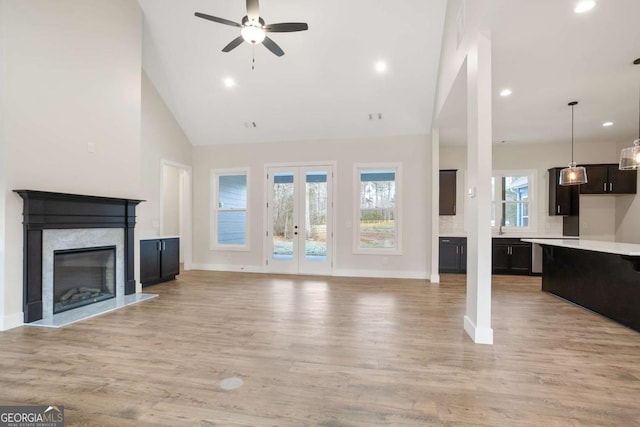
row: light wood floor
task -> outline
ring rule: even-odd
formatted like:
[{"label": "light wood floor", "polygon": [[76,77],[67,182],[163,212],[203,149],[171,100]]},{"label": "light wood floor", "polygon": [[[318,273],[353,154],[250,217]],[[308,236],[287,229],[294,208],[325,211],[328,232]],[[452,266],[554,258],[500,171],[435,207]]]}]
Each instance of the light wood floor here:
[{"label": "light wood floor", "polygon": [[[494,278],[493,322],[495,345],[474,345],[463,332],[464,276],[444,276],[440,286],[417,280],[360,279],[201,272],[184,272],[177,281],[144,289],[161,297],[60,329],[20,328],[0,333],[0,404],[64,404],[67,425],[266,426],[584,426],[640,426],[640,334],[540,291],[540,278],[500,276]],[[237,390],[223,391],[218,382],[229,377],[240,377],[245,384]]]}]

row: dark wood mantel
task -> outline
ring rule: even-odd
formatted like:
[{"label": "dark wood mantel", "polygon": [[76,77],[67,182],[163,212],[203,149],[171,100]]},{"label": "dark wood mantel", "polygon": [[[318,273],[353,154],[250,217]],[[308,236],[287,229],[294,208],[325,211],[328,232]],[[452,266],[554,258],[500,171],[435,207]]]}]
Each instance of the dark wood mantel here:
[{"label": "dark wood mantel", "polygon": [[42,318],[42,230],[47,229],[115,228],[122,228],[124,232],[125,294],[135,294],[134,263],[134,246],[135,208],[142,200],[60,193],[30,190],[13,190],[23,198],[24,255],[23,264],[23,300],[24,322],[29,323]]}]

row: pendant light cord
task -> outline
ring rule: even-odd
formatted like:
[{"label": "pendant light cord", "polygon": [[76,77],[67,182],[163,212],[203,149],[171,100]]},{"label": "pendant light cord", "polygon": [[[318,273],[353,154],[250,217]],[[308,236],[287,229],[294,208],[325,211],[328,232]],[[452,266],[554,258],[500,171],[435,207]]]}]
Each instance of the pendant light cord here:
[{"label": "pendant light cord", "polygon": [[571,106],[572,110],[572,132],[571,137],[572,141],[571,148],[571,162],[573,165],[574,161],[574,105]]}]

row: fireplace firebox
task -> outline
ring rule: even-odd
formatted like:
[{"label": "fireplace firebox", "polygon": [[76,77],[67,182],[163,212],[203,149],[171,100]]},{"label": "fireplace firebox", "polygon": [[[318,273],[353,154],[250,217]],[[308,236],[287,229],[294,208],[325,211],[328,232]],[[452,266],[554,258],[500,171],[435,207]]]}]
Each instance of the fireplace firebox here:
[{"label": "fireplace firebox", "polygon": [[109,299],[116,297],[116,246],[88,248],[54,251],[53,300],[53,314]]}]

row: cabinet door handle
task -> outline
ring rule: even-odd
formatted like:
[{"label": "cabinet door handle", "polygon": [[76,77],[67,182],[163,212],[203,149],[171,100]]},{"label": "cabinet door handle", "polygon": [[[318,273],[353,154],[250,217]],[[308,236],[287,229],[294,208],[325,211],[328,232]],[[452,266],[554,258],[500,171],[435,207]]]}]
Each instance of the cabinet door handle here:
[{"label": "cabinet door handle", "polygon": [[162,243],[162,250],[166,250],[166,243],[164,240]]},{"label": "cabinet door handle", "polygon": [[451,241],[447,239],[442,239],[441,242],[444,243],[448,243]]},{"label": "cabinet door handle", "polygon": [[162,250],[162,246],[160,241],[158,241],[158,248],[157,246],[158,251],[161,251]]},{"label": "cabinet door handle", "polygon": [[605,192],[607,191],[606,186],[607,188],[607,184],[606,181],[603,185],[603,191]]},{"label": "cabinet door handle", "polygon": [[453,208],[453,213],[456,214],[456,206],[454,203]]},{"label": "cabinet door handle", "polygon": [[459,254],[459,246],[456,246],[456,254]]},{"label": "cabinet door handle", "polygon": [[460,246],[461,252],[461,254],[464,254],[464,246]]},{"label": "cabinet door handle", "polygon": [[560,206],[558,203],[557,208],[557,212],[559,215],[560,211]]},{"label": "cabinet door handle", "polygon": [[609,183],[609,191],[612,192],[612,183]]}]

